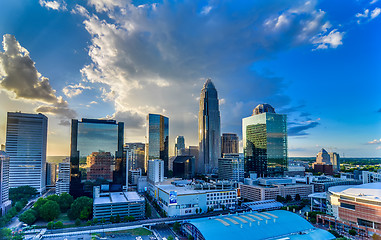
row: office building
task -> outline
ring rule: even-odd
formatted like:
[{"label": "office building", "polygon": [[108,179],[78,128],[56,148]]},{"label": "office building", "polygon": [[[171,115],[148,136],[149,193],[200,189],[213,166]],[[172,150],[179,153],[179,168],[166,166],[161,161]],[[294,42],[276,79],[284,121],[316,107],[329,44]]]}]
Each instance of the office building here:
[{"label": "office building", "polygon": [[317,176],[319,177],[314,177],[311,183],[314,187],[314,192],[323,192],[328,191],[329,188],[334,186],[349,185],[357,185],[362,184],[362,181],[361,180],[351,179],[347,179],[337,178],[326,176]]},{"label": "office building", "polygon": [[249,117],[242,119],[242,127],[243,143],[245,162],[245,171],[249,173],[255,173],[259,176],[281,176],[287,169],[288,164],[287,151],[287,116],[283,114],[276,114],[274,108],[268,104],[259,104],[253,111],[253,115]]},{"label": "office building", "polygon": [[175,149],[174,153],[176,157],[177,156],[179,155],[181,150],[184,149],[185,149],[185,140],[183,136],[177,136],[175,142]]},{"label": "office building", "polygon": [[129,183],[133,185],[137,185],[139,177],[143,176],[142,175],[142,171],[139,167],[139,169],[133,169],[129,170],[129,176],[128,174],[129,182]]},{"label": "office building", "polygon": [[137,194],[136,192],[102,192],[99,186],[94,187],[93,206],[93,218],[101,219],[110,220],[110,216],[116,217],[118,216],[122,219],[127,216],[131,216],[138,220],[145,218],[145,199]]},{"label": "office building", "polygon": [[0,185],[0,205],[1,215],[4,216],[4,215],[11,207],[11,202],[9,199],[9,167],[10,161],[9,157],[4,151],[0,151],[0,180],[1,178]]},{"label": "office building", "polygon": [[58,178],[56,184],[56,194],[59,195],[62,193],[69,193],[70,189],[70,162],[69,158],[65,158],[62,162],[58,164]]},{"label": "office building", "polygon": [[284,176],[294,177],[297,176],[304,176],[305,174],[305,168],[304,166],[290,165],[289,164],[287,171],[284,172]]},{"label": "office building", "polygon": [[217,173],[218,165],[218,159],[220,156],[221,145],[220,124],[220,118],[219,103],[217,91],[214,85],[210,79],[207,79],[202,88],[200,96],[199,109],[198,123],[199,143],[199,158],[196,163],[196,172],[202,174]]},{"label": "office building", "polygon": [[112,191],[121,191],[123,185],[126,185],[126,171],[127,165],[125,157],[123,153],[124,127],[124,123],[120,122],[118,123],[114,120],[109,120],[87,119],[83,118],[82,121],[72,119],[71,132],[71,153],[70,157],[71,167],[70,194],[76,197],[85,195],[92,196],[93,186],[97,186],[107,183]]},{"label": "office building", "polygon": [[333,229],[337,229],[341,230],[346,229],[354,229],[360,237],[369,237],[375,233],[381,236],[381,182],[372,183],[350,186],[338,186],[330,187],[327,194],[328,206],[327,213],[333,216],[318,216],[318,223],[322,223],[328,225]]},{"label": "office building", "polygon": [[330,161],[333,166],[333,172],[337,173],[340,172],[340,157],[338,153],[334,152],[330,152],[328,153],[330,157]]},{"label": "office building", "polygon": [[145,165],[145,145],[144,143],[140,143],[136,142],[138,143],[125,143],[124,146],[124,152],[126,152],[126,157],[128,164],[128,166],[129,170],[136,169],[142,169],[143,172],[146,172]]},{"label": "office building", "polygon": [[317,154],[316,158],[316,162],[312,164],[314,171],[314,172],[319,173],[317,172],[323,173],[327,175],[333,175],[333,166],[331,162],[330,156],[327,151],[323,148],[322,148],[320,152]]},{"label": "office building", "polygon": [[372,172],[366,171],[362,171],[362,179],[364,184],[369,183],[377,182],[381,182],[381,170],[377,171],[379,172]]},{"label": "office building", "polygon": [[221,139],[221,157],[223,157],[223,154],[228,153],[226,154],[233,153],[238,153],[239,151],[239,139],[237,134],[229,133],[223,133]]},{"label": "office building", "polygon": [[164,179],[164,161],[159,159],[155,159],[153,160],[149,160],[148,163],[148,171],[147,173],[148,181],[155,184],[158,183],[162,182]]},{"label": "office building", "polygon": [[336,237],[327,231],[315,227],[302,217],[292,212],[281,210],[274,210],[276,211],[262,212],[247,212],[231,215],[222,215],[213,217],[209,217],[187,220],[182,226],[182,231],[192,239],[197,240],[230,240],[234,239],[245,240],[260,240],[267,239],[290,240],[312,239],[327,240],[336,239]]},{"label": "office building", "polygon": [[222,158],[218,158],[218,178],[224,180],[232,180],[238,182],[243,182],[244,178],[244,159],[243,154],[229,154],[225,153]]},{"label": "office building", "polygon": [[148,160],[155,159],[160,159],[164,161],[164,176],[167,176],[168,172],[169,164],[169,120],[167,117],[157,114],[148,114],[147,119],[147,128],[148,144],[147,146],[148,150],[146,153],[146,162],[148,165]]},{"label": "office building", "polygon": [[245,179],[245,183],[240,184],[241,194],[242,198],[252,201],[274,200],[278,196],[285,197],[289,194],[294,200],[297,193],[302,199],[308,197],[308,195],[314,192],[313,185],[307,184],[302,184],[296,183],[293,179],[285,178],[260,178],[255,180],[251,179]]},{"label": "office building", "polygon": [[169,179],[162,183],[154,185],[150,184],[148,193],[159,202],[159,206],[164,210],[169,217],[181,216],[207,212],[207,211],[227,209],[234,209],[237,204],[237,191],[232,182],[224,181],[223,182],[211,183],[192,182],[191,180],[179,180]]},{"label": "office building", "polygon": [[47,162],[46,165],[46,186],[52,187],[56,184],[57,176],[57,167],[58,167],[56,163]]},{"label": "office building", "polygon": [[173,177],[176,177],[186,179],[190,179],[194,177],[195,175],[195,157],[191,156],[176,156],[173,162]]},{"label": "office building", "polygon": [[18,112],[8,112],[7,119],[6,144],[6,151],[10,158],[9,175],[9,187],[13,188],[27,185],[36,188],[39,193],[45,192],[46,188],[46,161],[47,139],[48,118],[42,114],[29,114]]}]

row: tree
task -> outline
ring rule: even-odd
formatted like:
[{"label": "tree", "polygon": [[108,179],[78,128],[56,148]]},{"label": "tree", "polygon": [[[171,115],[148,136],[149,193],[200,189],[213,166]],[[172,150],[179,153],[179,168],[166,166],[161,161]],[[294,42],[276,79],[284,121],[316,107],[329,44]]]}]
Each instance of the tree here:
[{"label": "tree", "polygon": [[280,202],[284,202],[287,200],[285,198],[279,195],[278,196],[277,194],[276,201]]},{"label": "tree", "polygon": [[173,236],[171,235],[169,236],[168,236],[167,240],[174,240]]},{"label": "tree", "polygon": [[47,200],[47,202],[39,208],[39,216],[45,220],[46,221],[50,221],[55,219],[59,216],[60,212],[60,208],[57,202],[51,200]]},{"label": "tree", "polygon": [[147,218],[151,217],[152,213],[151,207],[147,201],[145,203],[145,210],[146,216]]},{"label": "tree", "polygon": [[127,222],[134,221],[135,219],[135,217],[131,216],[124,216],[124,221]]},{"label": "tree", "polygon": [[113,223],[115,222],[115,219],[113,215],[111,215],[110,218],[110,222]]},{"label": "tree", "polygon": [[51,195],[50,195],[46,197],[47,200],[51,200],[56,202],[59,203],[58,200],[59,202],[59,196],[55,194]]},{"label": "tree", "polygon": [[56,221],[58,222],[54,223],[54,228],[56,229],[63,228],[63,223],[60,221]]},{"label": "tree", "polygon": [[53,229],[54,227],[54,223],[55,222],[51,221],[47,224],[47,228],[49,229]]},{"label": "tree", "polygon": [[197,207],[196,209],[196,214],[200,213],[199,212],[199,209]]},{"label": "tree", "polygon": [[24,207],[25,206],[22,201],[18,201],[17,203],[16,201],[15,208],[17,212],[21,211]]},{"label": "tree", "polygon": [[0,231],[0,239],[11,239],[12,233],[11,229],[7,228],[2,228]]},{"label": "tree", "polygon": [[173,225],[173,229],[175,232],[179,232],[181,227],[181,224],[179,222],[175,222]]},{"label": "tree", "polygon": [[35,188],[28,186],[19,186],[21,187],[14,188],[10,188],[9,191],[9,198],[12,202],[16,202],[26,198],[28,200],[33,196],[34,196],[38,194],[38,192]]},{"label": "tree", "polygon": [[95,226],[98,222],[98,219],[97,218],[93,218],[93,223]]},{"label": "tree", "polygon": [[35,210],[31,209],[30,209],[26,211],[19,216],[19,220],[29,225],[32,225],[37,219],[38,214]]},{"label": "tree", "polygon": [[33,209],[35,209],[39,215],[40,209],[48,200],[43,198],[39,198],[34,204]]},{"label": "tree", "polygon": [[81,224],[81,221],[78,217],[75,221],[75,225],[78,226],[82,225]]},{"label": "tree", "polygon": [[357,235],[357,234],[356,230],[352,229],[351,228],[348,232],[349,234],[353,236]]},{"label": "tree", "polygon": [[292,199],[291,195],[286,195],[286,201],[289,201],[287,202],[292,201]]},{"label": "tree", "polygon": [[121,218],[119,214],[118,213],[115,219],[115,222],[118,223],[122,222],[121,221]]},{"label": "tree", "polygon": [[295,201],[300,201],[301,199],[300,195],[298,194],[296,194],[295,197]]},{"label": "tree", "polygon": [[188,235],[188,240],[194,240],[194,237],[190,235]]},{"label": "tree", "polygon": [[60,206],[61,212],[67,212],[74,200],[72,196],[70,194],[66,193],[61,193],[59,196],[58,202]]},{"label": "tree", "polygon": [[91,215],[92,205],[93,202],[91,198],[84,196],[77,198],[71,205],[71,207],[69,211],[68,212],[68,217],[73,220],[78,218],[82,217],[82,219],[87,219]]}]

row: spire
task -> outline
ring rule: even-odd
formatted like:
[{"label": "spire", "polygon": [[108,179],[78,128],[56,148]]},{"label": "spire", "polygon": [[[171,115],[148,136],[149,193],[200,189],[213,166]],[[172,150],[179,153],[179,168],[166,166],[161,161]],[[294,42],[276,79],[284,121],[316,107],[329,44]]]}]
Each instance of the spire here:
[{"label": "spire", "polygon": [[213,83],[209,77],[204,84],[203,89],[215,89],[215,87]]}]

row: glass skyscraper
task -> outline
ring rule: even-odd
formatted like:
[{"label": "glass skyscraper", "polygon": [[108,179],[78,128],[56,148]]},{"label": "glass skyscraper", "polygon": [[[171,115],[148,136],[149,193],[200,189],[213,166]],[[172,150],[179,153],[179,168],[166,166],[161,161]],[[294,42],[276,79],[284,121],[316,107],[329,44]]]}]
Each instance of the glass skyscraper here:
[{"label": "glass skyscraper", "polygon": [[73,119],[71,129],[71,153],[70,157],[71,167],[70,194],[76,197],[85,195],[92,196],[93,186],[104,185],[109,186],[110,191],[118,191],[122,190],[122,186],[126,184],[126,161],[123,152],[124,130],[124,123],[113,120],[83,119],[80,121]]},{"label": "glass skyscraper", "polygon": [[175,156],[178,156],[180,153],[181,149],[185,149],[185,140],[183,136],[177,136],[175,142],[175,153],[174,151]]},{"label": "glass skyscraper", "polygon": [[148,114],[147,119],[147,126],[148,146],[147,144],[148,151],[146,151],[146,169],[148,169],[148,160],[155,159],[160,159],[164,161],[164,176],[168,176],[169,160],[168,150],[169,150],[169,118],[159,114]]},{"label": "glass skyscraper", "polygon": [[245,171],[249,173],[256,173],[260,176],[274,176],[283,175],[283,172],[287,170],[288,163],[287,152],[287,116],[283,114],[276,114],[274,108],[267,104],[259,104],[253,111],[253,115],[242,120],[242,126],[243,142],[245,162]]},{"label": "glass skyscraper", "polygon": [[237,134],[231,133],[223,133],[221,139],[221,157],[223,157],[223,154],[228,153],[238,153],[239,151],[239,138]]},{"label": "glass skyscraper", "polygon": [[46,191],[46,162],[47,138],[48,118],[42,114],[29,114],[18,112],[8,112],[7,119],[6,146],[6,153],[10,156],[9,175],[9,187],[12,188],[28,185],[37,189],[40,194]]},{"label": "glass skyscraper", "polygon": [[196,164],[196,172],[203,174],[216,173],[218,168],[218,159],[220,156],[220,143],[221,139],[220,130],[220,115],[218,97],[217,91],[214,85],[210,79],[207,79],[201,91],[200,97],[199,110],[198,124],[199,134],[199,158]]}]

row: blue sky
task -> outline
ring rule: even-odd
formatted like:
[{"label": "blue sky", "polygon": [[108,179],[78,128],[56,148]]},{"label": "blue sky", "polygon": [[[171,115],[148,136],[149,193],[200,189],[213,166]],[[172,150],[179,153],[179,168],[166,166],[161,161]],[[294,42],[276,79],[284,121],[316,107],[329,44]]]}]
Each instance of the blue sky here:
[{"label": "blue sky", "polygon": [[277,112],[287,114],[289,125],[289,156],[313,156],[323,147],[349,157],[379,157],[381,152],[381,80],[381,32],[381,1],[372,0],[294,1],[196,1],[192,0],[174,1],[125,1],[119,0],[41,1],[8,0],[0,4],[0,33],[3,38],[3,46],[0,50],[0,143],[5,143],[6,111],[42,112],[49,117],[48,155],[69,155],[70,118],[114,118],[126,124],[126,141],[145,141],[145,116],[149,113],[162,113],[170,118],[171,150],[177,135],[184,135],[186,145],[197,145],[197,119],[199,94],[205,79],[211,77],[218,91],[220,100],[222,132],[232,132],[241,135],[241,119],[250,115],[256,105],[265,102],[274,106]]}]

